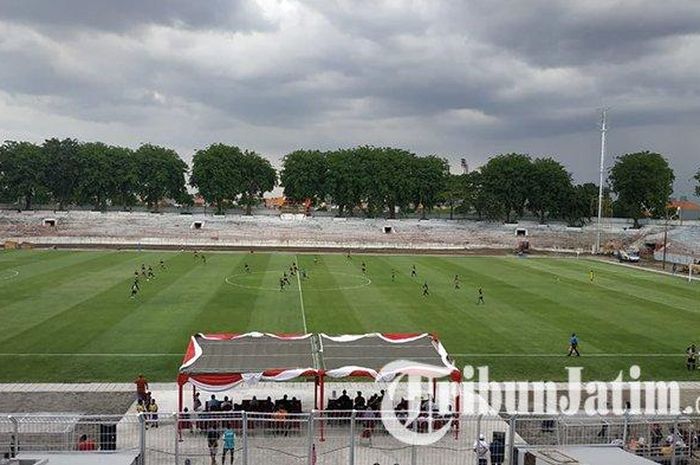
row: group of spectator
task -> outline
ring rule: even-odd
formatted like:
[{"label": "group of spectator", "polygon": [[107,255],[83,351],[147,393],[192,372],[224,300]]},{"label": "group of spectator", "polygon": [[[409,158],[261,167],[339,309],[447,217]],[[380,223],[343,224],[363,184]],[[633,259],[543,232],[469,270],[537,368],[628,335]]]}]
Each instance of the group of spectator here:
[{"label": "group of spectator", "polygon": [[627,445],[627,450],[637,455],[649,458],[660,459],[656,461],[663,461],[664,458],[669,458],[675,455],[689,456],[699,447],[699,438],[697,432],[692,429],[688,429],[680,427],[674,432],[672,431],[665,435],[660,424],[654,422],[649,431],[649,441],[644,437],[633,437]]},{"label": "group of spectator", "polygon": [[149,388],[148,382],[141,373],[134,382],[136,386],[136,390],[137,404],[136,409],[137,413],[145,415],[146,421],[146,429],[150,426],[158,428],[158,413],[159,407]]},{"label": "group of spectator", "polygon": [[367,401],[361,391],[357,391],[356,397],[352,398],[348,395],[346,390],[343,390],[341,396],[329,400],[328,403],[327,410],[332,411],[355,410],[359,411],[368,410],[379,411],[383,402],[385,391],[381,390],[379,394],[373,394]]},{"label": "group of spectator", "polygon": [[493,432],[492,442],[489,444],[486,440],[484,434],[479,434],[479,438],[474,442],[473,450],[477,457],[478,465],[487,465],[490,459],[491,465],[501,465],[505,460],[505,432]]}]

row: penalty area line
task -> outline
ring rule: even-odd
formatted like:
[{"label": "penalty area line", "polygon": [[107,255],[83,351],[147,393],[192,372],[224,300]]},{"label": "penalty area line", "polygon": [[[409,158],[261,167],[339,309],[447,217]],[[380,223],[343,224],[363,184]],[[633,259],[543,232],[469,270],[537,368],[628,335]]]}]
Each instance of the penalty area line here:
[{"label": "penalty area line", "polygon": [[6,356],[21,357],[159,357],[182,356],[182,354],[170,353],[0,353],[0,357]]},{"label": "penalty area line", "polygon": [[[501,358],[516,357],[566,357],[567,353],[553,353],[549,354],[539,353],[529,354],[525,353],[521,354],[495,353],[458,353],[449,355],[460,357],[503,357]],[[593,357],[682,357],[684,354],[668,354],[634,353],[594,353],[592,354],[584,354],[580,356],[584,358]]]}]

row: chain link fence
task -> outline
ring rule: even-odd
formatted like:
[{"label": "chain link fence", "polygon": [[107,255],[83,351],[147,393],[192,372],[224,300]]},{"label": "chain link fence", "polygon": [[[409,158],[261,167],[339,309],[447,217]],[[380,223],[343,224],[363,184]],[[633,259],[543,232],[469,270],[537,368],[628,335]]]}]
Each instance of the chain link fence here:
[{"label": "chain link fence", "polygon": [[213,464],[274,465],[375,465],[477,465],[482,457],[491,465],[516,465],[514,450],[524,448],[531,450],[573,446],[607,446],[618,447],[656,462],[671,465],[699,464],[698,433],[700,417],[590,416],[465,416],[419,413],[414,417],[406,413],[398,419],[405,430],[417,434],[440,430],[441,439],[426,445],[412,445],[390,435],[379,412],[357,411],[335,411],[298,414],[229,412],[189,414],[150,414],[115,416],[90,416],[70,414],[33,414],[0,416],[0,454],[17,455],[36,453],[131,453],[137,465],[209,465]]}]

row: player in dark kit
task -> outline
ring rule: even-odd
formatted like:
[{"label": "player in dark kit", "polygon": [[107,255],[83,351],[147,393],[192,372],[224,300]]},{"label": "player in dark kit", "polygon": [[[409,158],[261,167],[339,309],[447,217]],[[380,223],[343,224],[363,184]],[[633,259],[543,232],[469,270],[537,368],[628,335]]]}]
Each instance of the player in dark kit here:
[{"label": "player in dark kit", "polygon": [[423,283],[422,290],[422,295],[424,296],[428,296],[429,294],[429,289],[427,281]]},{"label": "player in dark kit", "polygon": [[572,333],[572,334],[569,341],[569,351],[567,355],[568,356],[570,356],[574,354],[574,352],[577,357],[581,355],[580,354],[578,350],[578,346],[579,342],[577,337],[575,333]]},{"label": "player in dark kit", "polygon": [[279,283],[280,281],[280,291],[283,291],[285,287],[286,282],[285,281],[286,278],[280,278]]},{"label": "player in dark kit", "polygon": [[134,299],[139,291],[139,288],[137,282],[134,282],[131,287],[131,293],[130,298]]},{"label": "player in dark kit", "polygon": [[160,263],[160,268],[161,270],[165,270],[166,268],[165,263],[161,258]]},{"label": "player in dark kit", "polygon": [[364,261],[361,264],[362,273],[365,274],[366,272],[366,265]]},{"label": "player in dark kit", "polygon": [[395,282],[396,274],[396,270],[392,269],[391,276],[392,283],[394,280]]},{"label": "player in dark kit", "polygon": [[151,266],[149,265],[147,273],[147,279],[154,279],[155,277],[155,275]]},{"label": "player in dark kit", "polygon": [[459,275],[456,274],[454,277],[454,289],[460,289],[460,284]]},{"label": "player in dark kit", "polygon": [[691,344],[686,350],[687,360],[686,365],[689,372],[696,369],[697,358],[698,356],[697,350],[695,344]]},{"label": "player in dark kit", "polygon": [[250,273],[250,268],[248,264],[246,262],[244,265],[244,270],[246,273]]},{"label": "player in dark kit", "polygon": [[477,305],[481,304],[485,304],[483,289],[480,286],[478,289],[478,296]]},{"label": "player in dark kit", "polygon": [[411,277],[416,277],[417,275],[416,269],[415,265],[412,265],[411,272]]}]

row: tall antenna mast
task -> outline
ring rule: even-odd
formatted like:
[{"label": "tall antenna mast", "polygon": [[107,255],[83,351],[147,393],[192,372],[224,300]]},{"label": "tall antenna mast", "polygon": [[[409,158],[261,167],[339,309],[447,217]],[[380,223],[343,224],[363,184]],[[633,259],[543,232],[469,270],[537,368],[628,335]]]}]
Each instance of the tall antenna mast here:
[{"label": "tall antenna mast", "polygon": [[600,161],[599,182],[598,204],[597,219],[597,229],[595,251],[596,254],[600,253],[601,248],[602,218],[603,185],[604,179],[604,168],[606,148],[607,122],[607,108],[602,109],[600,132],[601,130],[601,144]]}]

